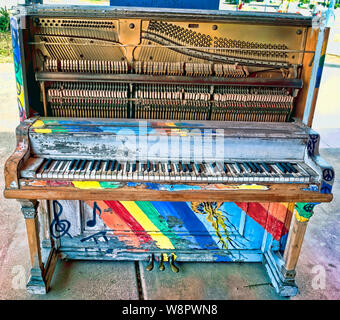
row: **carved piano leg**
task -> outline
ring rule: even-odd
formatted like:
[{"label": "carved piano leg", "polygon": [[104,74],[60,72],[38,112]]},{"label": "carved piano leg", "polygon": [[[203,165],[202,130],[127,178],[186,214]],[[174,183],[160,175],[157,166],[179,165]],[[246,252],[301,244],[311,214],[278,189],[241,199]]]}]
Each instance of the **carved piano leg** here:
[{"label": "carved piano leg", "polygon": [[296,203],[294,212],[294,216],[292,220],[292,224],[287,242],[286,248],[284,252],[284,266],[282,266],[282,273],[287,281],[294,281],[295,275],[296,274],[295,269],[297,264],[301,249],[305,233],[307,228],[308,222],[313,213],[313,210],[316,204],[317,203]]},{"label": "carved piano leg", "polygon": [[277,244],[273,245],[272,239],[268,236],[263,250],[264,256],[264,263],[267,270],[268,274],[277,293],[282,296],[295,296],[298,292],[298,288],[295,281],[295,270],[298,260],[308,222],[313,213],[313,209],[317,203],[290,203],[291,211],[293,214],[291,225],[285,249],[282,256],[278,249]]},{"label": "carved piano leg", "polygon": [[28,292],[35,294],[44,294],[48,292],[50,281],[52,277],[57,260],[57,250],[53,246],[51,248],[45,264],[43,264],[40,243],[38,213],[38,201],[34,200],[19,200],[21,205],[21,209],[25,219],[30,255],[31,263],[32,267],[29,281],[26,285]]}]

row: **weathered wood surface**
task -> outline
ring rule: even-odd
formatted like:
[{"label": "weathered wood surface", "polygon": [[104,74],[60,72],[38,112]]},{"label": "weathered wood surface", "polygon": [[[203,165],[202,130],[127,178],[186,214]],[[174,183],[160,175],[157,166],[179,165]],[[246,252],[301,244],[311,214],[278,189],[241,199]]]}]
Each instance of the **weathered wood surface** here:
[{"label": "weathered wood surface", "polygon": [[308,221],[302,222],[298,221],[294,216],[292,224],[287,243],[286,249],[284,253],[285,267],[286,271],[294,271],[296,267],[300,253],[305,233],[308,225]]},{"label": "weathered wood surface", "polygon": [[14,152],[7,160],[4,167],[5,184],[6,188],[19,188],[19,183],[18,181],[19,177],[19,171],[24,162],[26,161],[29,156],[30,144],[28,138],[28,130],[31,124],[25,123],[18,126],[16,131],[17,143],[16,148]]},{"label": "weathered wood surface", "polygon": [[[222,129],[226,130],[224,134],[234,137],[238,137],[243,135],[251,137],[279,137],[284,138],[295,137],[297,138],[306,137],[306,131],[300,122],[279,123],[263,122],[233,121],[207,121],[185,120],[149,120],[127,119],[108,119],[86,118],[78,118],[74,119],[59,117],[38,117],[31,120],[39,120],[43,122],[37,122],[31,127],[30,132],[34,131],[34,128],[42,128],[47,129],[60,128],[60,125],[65,126],[65,130],[70,125],[70,129],[75,126],[79,127],[79,132],[89,133],[88,127],[114,127],[118,128],[131,127],[143,128],[148,127],[152,128],[175,129]],[[107,134],[113,134],[108,129]],[[94,130],[90,130],[91,133],[95,134]],[[101,135],[106,132],[100,132]],[[144,134],[146,133],[141,130]]]},{"label": "weathered wood surface", "polygon": [[191,191],[183,190],[179,192],[167,191],[160,191],[145,189],[132,188],[122,189],[118,188],[114,189],[79,189],[71,187],[56,187],[44,188],[42,193],[42,187],[21,188],[20,190],[5,189],[4,194],[5,198],[20,199],[29,199],[59,200],[127,200],[136,201],[140,200],[151,201],[236,201],[249,202],[253,201],[274,202],[329,202],[333,199],[333,194],[322,194],[318,192],[308,191],[301,190],[309,185],[282,184],[278,185],[272,185],[270,190],[245,190],[211,191],[207,190]]}]

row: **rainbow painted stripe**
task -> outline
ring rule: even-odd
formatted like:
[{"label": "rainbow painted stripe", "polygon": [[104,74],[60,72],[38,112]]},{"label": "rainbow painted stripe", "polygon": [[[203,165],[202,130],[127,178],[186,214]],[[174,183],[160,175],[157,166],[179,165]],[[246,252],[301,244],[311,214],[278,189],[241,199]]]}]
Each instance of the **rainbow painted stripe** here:
[{"label": "rainbow painted stripe", "polygon": [[[293,209],[295,203],[224,203],[201,203],[179,202],[144,201],[95,201],[101,210],[97,212],[108,229],[112,230],[113,234],[121,241],[135,248],[150,247],[154,246],[160,249],[174,250],[179,249],[230,249],[231,241],[228,237],[228,232],[233,230],[226,230],[219,221],[225,221],[230,216],[238,217],[243,214],[247,215],[248,222],[255,228],[261,228],[269,232],[277,242],[287,234]],[[199,211],[198,207],[203,204],[214,204],[216,209]],[[94,201],[86,201],[85,205],[91,210],[95,207]],[[242,244],[242,235],[237,235],[238,239],[234,238]],[[213,207],[205,205],[201,208]],[[250,241],[260,241],[258,238]],[[230,229],[230,225],[226,226]]]}]

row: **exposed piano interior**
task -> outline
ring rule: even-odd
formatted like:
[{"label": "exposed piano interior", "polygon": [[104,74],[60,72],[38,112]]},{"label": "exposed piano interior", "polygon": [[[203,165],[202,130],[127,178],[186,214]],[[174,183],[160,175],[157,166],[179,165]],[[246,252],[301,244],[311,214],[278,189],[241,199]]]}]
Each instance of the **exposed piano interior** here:
[{"label": "exposed piano interior", "polygon": [[[17,129],[17,148],[5,165],[6,198],[20,199],[26,220],[33,268],[28,289],[36,293],[45,293],[49,285],[57,255],[72,259],[126,260],[149,260],[149,271],[157,261],[164,270],[164,262],[169,261],[172,271],[179,272],[173,262],[192,261],[263,261],[276,291],[282,295],[292,296],[297,293],[294,275],[306,224],[316,203],[331,201],[334,170],[319,155],[319,135],[311,129],[316,96],[311,107],[308,125],[303,123],[319,28],[312,27],[312,19],[304,16],[239,12],[100,7],[44,6],[19,6],[11,22],[21,123]],[[49,257],[44,267],[40,246],[39,222],[44,235],[41,245]],[[292,219],[294,232],[288,234]]]},{"label": "exposed piano interior", "polygon": [[40,86],[42,92],[30,107],[43,116],[68,117],[125,118],[195,120],[267,121],[280,122],[291,121],[294,116],[301,114],[302,102],[298,92],[303,88],[302,70],[308,50],[304,47],[311,21],[303,16],[278,20],[273,24],[274,19],[262,22],[251,17],[240,22],[233,16],[193,14],[190,21],[187,16],[174,13],[169,15],[159,12],[145,16],[144,11],[132,19],[126,11],[108,12],[105,17],[93,17],[80,13],[75,17],[58,16],[49,12],[29,15],[26,22],[29,32],[27,36],[28,51],[32,58],[31,68],[36,80],[29,84],[38,92]]}]

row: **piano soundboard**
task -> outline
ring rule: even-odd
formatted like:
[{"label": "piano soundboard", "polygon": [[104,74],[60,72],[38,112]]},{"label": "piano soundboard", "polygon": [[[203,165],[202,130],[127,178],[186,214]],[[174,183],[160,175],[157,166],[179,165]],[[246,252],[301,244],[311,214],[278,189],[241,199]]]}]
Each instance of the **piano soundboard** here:
[{"label": "piano soundboard", "polygon": [[[17,129],[17,148],[5,165],[5,197],[19,200],[26,221],[32,266],[31,276],[26,288],[33,293],[47,293],[57,258],[145,261],[150,272],[156,263],[161,271],[168,262],[172,271],[179,272],[186,261],[263,262],[277,293],[284,296],[296,295],[295,270],[307,223],[317,203],[331,201],[335,170],[319,156],[319,135],[311,127],[315,105],[317,90],[312,83],[319,54],[324,54],[329,30],[321,25],[312,27],[312,18],[295,14],[140,8],[32,5],[16,7],[11,21],[19,110],[21,122]],[[323,51],[318,52],[317,38],[323,34]]]}]

